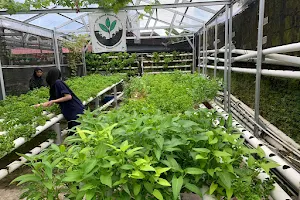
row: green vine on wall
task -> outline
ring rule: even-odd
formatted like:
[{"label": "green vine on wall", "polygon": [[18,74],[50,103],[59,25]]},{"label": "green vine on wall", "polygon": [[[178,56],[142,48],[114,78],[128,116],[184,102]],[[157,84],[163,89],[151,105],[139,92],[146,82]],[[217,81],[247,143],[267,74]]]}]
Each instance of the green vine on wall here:
[{"label": "green vine on wall", "polygon": [[77,64],[82,63],[82,51],[83,47],[87,44],[88,40],[88,36],[86,35],[72,35],[71,38],[71,40],[65,40],[63,43],[63,47],[67,48],[69,49],[69,53],[67,55],[68,62],[68,66],[71,70],[71,76],[76,76],[77,74]]}]

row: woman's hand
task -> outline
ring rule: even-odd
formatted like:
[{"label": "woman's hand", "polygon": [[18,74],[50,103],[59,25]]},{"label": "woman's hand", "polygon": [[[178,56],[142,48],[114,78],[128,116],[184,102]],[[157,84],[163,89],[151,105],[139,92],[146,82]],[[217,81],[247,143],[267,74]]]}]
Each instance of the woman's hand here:
[{"label": "woman's hand", "polygon": [[54,103],[54,101],[52,100],[47,102],[46,102],[42,104],[44,108],[45,107],[49,107],[53,105]]},{"label": "woman's hand", "polygon": [[41,104],[38,104],[34,105],[35,108],[37,108],[41,106]]}]

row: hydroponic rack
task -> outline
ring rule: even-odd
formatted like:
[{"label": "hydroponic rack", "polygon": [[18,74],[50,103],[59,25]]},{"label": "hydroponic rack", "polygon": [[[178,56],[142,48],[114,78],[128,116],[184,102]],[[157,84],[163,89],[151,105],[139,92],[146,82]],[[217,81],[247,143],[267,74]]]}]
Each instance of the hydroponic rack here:
[{"label": "hydroponic rack", "polygon": [[[235,6],[240,3],[244,6],[253,1],[249,0],[238,2],[234,0],[219,0],[199,1],[195,2],[191,1],[174,1],[157,5],[152,5],[151,9],[171,12],[173,16],[169,22],[160,17],[156,11],[156,15],[143,13],[143,9],[151,3],[146,0],[137,0],[134,5],[128,6],[122,9],[128,11],[136,11],[136,15],[143,14],[147,19],[144,27],[133,27],[128,18],[128,30],[132,31],[151,30],[150,36],[140,36],[138,35],[126,37],[133,40],[164,38],[182,38],[188,42],[193,50],[192,66],[191,72],[207,75],[207,69],[213,69],[215,78],[217,70],[224,70],[224,91],[223,96],[224,110],[229,113],[233,111],[232,105],[231,88],[231,72],[235,72],[255,74],[256,78],[254,124],[254,136],[249,136],[248,132],[240,127],[241,131],[245,132],[245,137],[249,139],[250,144],[255,137],[260,137],[259,133],[260,129],[260,84],[262,75],[290,78],[300,78],[300,72],[289,70],[278,70],[262,69],[262,63],[292,66],[299,67],[300,59],[295,56],[282,55],[282,53],[288,53],[300,50],[300,43],[291,44],[265,49],[263,50],[264,37],[263,32],[265,21],[264,10],[265,12],[265,0],[259,0],[259,16],[257,46],[257,51],[251,51],[243,49],[235,49],[232,40],[233,36],[232,25],[232,20]],[[1,27],[26,33],[53,39],[53,47],[56,67],[60,68],[61,66],[58,43],[61,37],[67,37],[72,33],[89,33],[89,27],[87,20],[88,13],[99,11],[99,8],[90,7],[79,10],[84,14],[79,14],[68,19],[65,14],[77,12],[74,10],[62,8],[50,8],[17,13],[32,15],[21,21],[10,18],[6,11],[0,11],[1,19]],[[282,165],[277,169],[285,177],[295,190],[299,190],[299,186],[300,178],[299,173],[284,161],[276,160]],[[37,26],[32,22],[48,14],[58,14],[63,16],[66,20],[60,24],[54,25],[53,29]],[[218,49],[218,25],[225,22],[224,40],[225,46]],[[182,30],[182,34],[176,35],[172,34],[153,36],[155,31],[165,28]],[[198,18],[188,12],[190,8],[198,9],[211,15],[210,19]],[[256,69],[232,67],[233,62],[253,62],[257,64]],[[214,48],[209,50],[208,41],[208,29],[215,28]],[[0,64],[0,73],[1,95],[5,98],[5,93],[2,69]],[[80,27],[70,30],[64,30],[63,28],[73,23],[80,24]],[[224,6],[218,11],[206,6],[214,6],[215,4]],[[278,157],[276,154],[266,149],[269,157],[274,159]],[[258,144],[260,147],[262,143],[253,143],[254,148]],[[226,117],[221,109],[216,106],[215,107]],[[233,57],[233,54],[239,54],[242,56]],[[218,66],[219,62],[224,63],[224,66]],[[188,23],[185,19],[188,19],[194,23]],[[276,199],[283,199],[279,194]],[[181,20],[177,20],[178,16],[181,16]],[[83,52],[83,59],[87,47]],[[219,58],[219,54],[225,55]],[[209,65],[210,60],[214,63]],[[150,26],[151,21],[154,25]],[[182,8],[185,12],[180,11]],[[156,25],[162,23],[164,25]]]}]

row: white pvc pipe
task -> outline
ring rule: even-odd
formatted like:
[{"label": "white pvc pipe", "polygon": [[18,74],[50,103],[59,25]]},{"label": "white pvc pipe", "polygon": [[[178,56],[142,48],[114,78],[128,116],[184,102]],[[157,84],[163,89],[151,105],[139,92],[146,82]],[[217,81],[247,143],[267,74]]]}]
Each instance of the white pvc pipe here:
[{"label": "white pvc pipe", "polygon": [[[241,126],[236,120],[231,120],[233,121],[232,125],[238,129],[242,134],[243,137],[256,149],[259,145],[265,153],[266,157],[273,161],[278,163],[280,166],[275,168],[285,177],[285,178],[293,187],[296,191],[298,191],[300,187],[300,174],[294,169],[285,161],[272,151],[259,140],[252,134]],[[214,103],[211,105],[226,119],[227,119],[229,115],[220,107]]]},{"label": "white pvc pipe", "polygon": [[[40,126],[36,127],[36,133],[31,136],[32,138],[38,135],[55,124],[56,123],[63,119],[65,117],[61,114],[58,115],[52,118],[48,121],[46,122],[44,126]],[[22,145],[26,142],[26,139],[23,137],[19,137],[21,138],[18,138],[13,141],[14,145],[14,148],[9,152],[13,151]],[[124,81],[122,80],[117,83],[113,84],[112,86],[108,87],[100,92],[98,94],[96,98],[100,95],[101,95],[105,93],[114,87]],[[94,98],[91,97],[87,100],[89,101],[88,103],[92,101]],[[4,134],[6,134],[6,132],[1,132]],[[7,153],[3,155],[7,155]],[[85,103],[84,105],[86,105]]]},{"label": "white pvc pipe", "polygon": [[[19,158],[19,159],[13,162],[8,165],[7,165],[6,169],[1,169],[0,172],[0,180],[7,176],[7,175],[11,173],[17,169],[24,164],[27,160],[26,158],[22,157]],[[44,149],[51,145],[54,141],[55,140],[49,139],[48,140],[44,142],[38,147],[36,147],[29,152],[30,153],[25,154],[25,155],[30,157],[39,153]]]},{"label": "white pvc pipe", "polygon": [[[296,71],[282,70],[270,70],[264,69],[261,71],[262,75],[269,76],[277,77],[290,78],[300,79],[300,71]],[[254,74],[256,73],[256,69],[244,68],[239,68],[235,67],[231,70],[235,72],[245,73]],[[217,69],[220,70],[224,70],[224,67],[220,66],[218,66]],[[209,65],[208,68],[213,69],[214,69],[214,66]]]},{"label": "white pvc pipe", "polygon": [[[300,43],[293,43],[295,44],[291,44],[275,47],[266,49],[262,51],[263,55],[274,54],[282,53],[286,53],[298,51],[300,50]],[[234,62],[243,60],[251,58],[256,56],[257,54],[257,52],[252,52],[241,56],[239,56],[233,59]]]}]

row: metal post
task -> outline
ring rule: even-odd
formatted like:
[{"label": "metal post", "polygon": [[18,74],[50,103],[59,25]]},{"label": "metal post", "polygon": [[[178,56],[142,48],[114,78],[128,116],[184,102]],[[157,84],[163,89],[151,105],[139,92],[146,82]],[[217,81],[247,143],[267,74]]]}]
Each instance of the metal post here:
[{"label": "metal post", "polygon": [[227,75],[228,59],[228,5],[226,5],[225,18],[225,50],[224,55],[225,59],[224,66],[224,110],[227,111],[228,111],[227,108]]},{"label": "metal post", "polygon": [[206,34],[205,37],[205,75],[207,76],[208,75],[207,73],[207,69],[208,57],[207,59],[208,55],[207,51],[208,49],[208,30],[209,30],[207,27],[205,34]]},{"label": "metal post", "polygon": [[194,33],[193,38],[193,50],[192,48],[193,52],[193,59],[192,66],[193,64],[192,69],[192,75],[195,71],[195,69],[196,59],[195,61],[196,57],[196,48],[195,43],[196,45],[195,38],[196,38]]},{"label": "metal post", "polygon": [[61,130],[60,123],[55,123],[52,127],[52,128],[55,132],[57,134],[55,142],[57,144],[61,144],[62,142]]},{"label": "metal post", "polygon": [[[255,121],[257,124],[261,124],[259,122],[259,113],[260,107],[259,109],[260,103],[260,94],[261,74],[261,70],[263,58],[262,50],[263,40],[263,30],[264,18],[265,4],[265,0],[260,0],[259,9],[259,13],[258,32],[258,36],[257,53],[257,57],[256,76],[256,80],[255,99]],[[255,129],[254,133],[256,137],[257,135],[258,137],[258,127],[256,124]]]},{"label": "metal post", "polygon": [[215,21],[216,25],[215,23],[215,53],[214,68],[215,66],[214,71],[214,78],[216,78],[217,69],[217,65],[218,61],[217,62],[218,56],[217,57],[218,53],[218,42],[217,44],[218,36],[218,20],[217,22],[218,16]]},{"label": "metal post", "polygon": [[114,94],[114,102],[116,109],[118,105],[117,102],[117,86],[114,86],[113,90]]},{"label": "metal post", "polygon": [[99,106],[99,101],[100,101],[99,97],[97,97],[94,99],[95,107],[96,108],[100,107]]},{"label": "metal post", "polygon": [[87,74],[86,64],[85,55],[85,49],[83,48],[82,52],[82,56],[83,70],[83,76],[86,76]]},{"label": "metal post", "polygon": [[60,61],[59,55],[58,44],[56,30],[56,28],[54,28],[53,32],[53,36],[54,50],[54,54],[56,67],[60,70],[61,70]]},{"label": "metal post", "polygon": [[144,66],[143,59],[143,55],[142,53],[141,60],[141,75],[142,77],[144,73],[144,69],[143,64]]},{"label": "metal post", "polygon": [[199,47],[198,62],[198,73],[200,76],[201,70],[200,72],[201,66],[201,34],[199,30]]},{"label": "metal post", "polygon": [[229,23],[229,51],[228,68],[228,88],[227,86],[228,92],[228,112],[231,113],[231,102],[230,104],[231,100],[231,72],[232,60],[231,62],[232,56],[232,16],[233,10],[232,6],[230,6],[230,10]]},{"label": "metal post", "polygon": [[203,64],[202,69],[203,67],[202,71],[203,75],[205,74],[204,69],[205,71],[205,46],[206,44],[205,43],[206,39],[205,41],[206,31],[206,26],[204,23],[203,30]]},{"label": "metal post", "polygon": [[0,100],[5,100],[6,96],[5,85],[3,75],[1,60],[0,61],[0,85],[1,87]]}]

